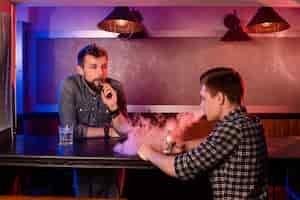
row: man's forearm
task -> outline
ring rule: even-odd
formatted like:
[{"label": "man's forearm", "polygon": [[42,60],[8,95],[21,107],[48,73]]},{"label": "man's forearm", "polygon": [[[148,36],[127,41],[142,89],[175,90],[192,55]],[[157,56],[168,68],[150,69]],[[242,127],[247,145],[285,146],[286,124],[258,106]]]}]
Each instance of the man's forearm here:
[{"label": "man's forearm", "polygon": [[86,137],[88,138],[103,137],[104,135],[104,128],[93,127],[89,127],[87,128]]},{"label": "man's forearm", "polygon": [[[88,127],[87,130],[86,138],[93,138],[100,137],[104,137],[105,134],[104,129],[105,128],[98,128],[92,127]],[[117,132],[112,128],[109,128],[109,136],[112,137],[117,137],[119,136]]]},{"label": "man's forearm", "polygon": [[[125,117],[120,111],[120,114],[114,118],[112,120],[112,127],[109,128],[109,136],[112,137],[118,137],[123,134],[128,134],[131,128],[131,127],[128,121],[127,117]],[[84,126],[86,127],[81,128],[80,132],[83,133],[78,137],[83,138],[89,138],[104,137],[105,135],[104,128],[102,127],[88,127]]]}]

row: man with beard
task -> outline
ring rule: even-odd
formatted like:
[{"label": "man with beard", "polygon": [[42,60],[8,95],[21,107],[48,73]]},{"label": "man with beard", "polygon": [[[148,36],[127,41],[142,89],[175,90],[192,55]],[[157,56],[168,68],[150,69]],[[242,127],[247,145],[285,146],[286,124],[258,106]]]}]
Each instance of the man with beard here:
[{"label": "man with beard", "polygon": [[[118,137],[122,134],[126,134],[127,116],[126,102],[125,95],[120,82],[111,78],[107,78],[108,70],[108,56],[105,50],[93,44],[85,47],[79,51],[76,69],[78,74],[70,76],[64,81],[59,102],[59,116],[61,125],[72,125],[74,128],[74,138],[78,140],[100,137]],[[74,190],[76,196],[103,197],[115,197],[119,195],[119,190],[117,180],[122,172],[110,169],[94,170],[74,169]]]}]

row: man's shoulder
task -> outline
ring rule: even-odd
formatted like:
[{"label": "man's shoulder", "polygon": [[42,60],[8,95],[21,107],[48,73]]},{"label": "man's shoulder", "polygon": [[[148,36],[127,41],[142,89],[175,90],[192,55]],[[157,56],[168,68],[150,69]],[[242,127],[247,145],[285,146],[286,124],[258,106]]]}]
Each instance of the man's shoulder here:
[{"label": "man's shoulder", "polygon": [[65,78],[67,79],[63,80],[66,82],[76,82],[81,80],[79,79],[81,79],[79,74],[74,74],[72,75],[71,75]]},{"label": "man's shoulder", "polygon": [[255,124],[257,123],[261,123],[260,117],[257,116],[252,114],[247,113],[243,115],[240,118],[235,121],[235,123],[240,124],[247,124],[251,123]]},{"label": "man's shoulder", "polygon": [[240,132],[242,125],[241,123],[236,120],[232,120],[234,121],[222,121],[218,123],[217,124],[215,128],[216,132],[222,131],[223,132],[227,132],[229,131],[233,133],[234,132],[238,133],[239,132]]},{"label": "man's shoulder", "polygon": [[248,113],[245,107],[240,107],[230,114],[228,118],[227,116],[222,122],[221,125],[230,126],[231,128],[231,126],[239,129],[245,126],[252,124],[260,124],[260,118],[252,114]]},{"label": "man's shoulder", "polygon": [[115,79],[111,78],[107,78],[108,81],[112,86],[113,87],[117,89],[122,89],[122,83],[119,81]]},{"label": "man's shoulder", "polygon": [[82,82],[82,77],[81,79],[80,75],[71,75],[69,76],[65,79],[64,80],[62,86],[62,93],[66,93],[64,92],[71,93],[69,92],[75,93],[73,92],[77,93],[77,92],[82,90],[83,87],[81,86],[83,85]]},{"label": "man's shoulder", "polygon": [[246,136],[244,135],[249,136],[248,132],[249,133],[251,133],[250,136],[253,132],[253,131],[257,132],[257,133],[261,131],[262,125],[262,123],[259,117],[246,113],[245,113],[235,120],[231,122],[230,121],[231,127],[233,127],[239,132],[244,134],[241,135]]},{"label": "man's shoulder", "polygon": [[71,75],[67,77],[64,81],[64,85],[73,86],[80,84],[81,80],[81,79],[80,75],[76,74],[75,75]]},{"label": "man's shoulder", "polygon": [[113,83],[116,84],[120,84],[122,83],[118,80],[111,78],[107,78],[108,81],[113,84]]}]

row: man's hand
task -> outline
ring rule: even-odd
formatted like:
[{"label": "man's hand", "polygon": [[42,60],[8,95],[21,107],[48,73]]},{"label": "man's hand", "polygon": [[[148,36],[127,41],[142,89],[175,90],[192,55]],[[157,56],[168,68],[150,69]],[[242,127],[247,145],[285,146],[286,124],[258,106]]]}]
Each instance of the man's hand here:
[{"label": "man's hand", "polygon": [[103,102],[108,108],[110,111],[114,111],[118,109],[117,100],[117,92],[112,88],[110,84],[106,83],[103,83],[103,88],[101,93],[101,97]]},{"label": "man's hand", "polygon": [[109,131],[109,133],[110,137],[115,138],[121,137],[120,136],[114,128],[110,128]]},{"label": "man's hand", "polygon": [[146,144],[142,144],[139,149],[138,152],[138,156],[139,154],[140,158],[146,161],[149,161],[159,168],[167,174],[171,176],[176,177],[176,173],[175,171],[174,164],[175,156],[169,155],[164,155],[163,153],[155,151],[151,146]]},{"label": "man's hand", "polygon": [[204,112],[201,110],[197,111],[191,112],[186,112],[180,113],[176,116],[178,123],[179,128],[182,130],[186,129],[188,127],[197,122],[204,116]]},{"label": "man's hand", "polygon": [[162,150],[165,154],[177,154],[181,153],[185,151],[185,146],[184,141],[183,141],[179,139],[174,138],[174,136],[176,137],[174,133],[172,135],[169,131],[169,134],[165,139],[163,143]]},{"label": "man's hand", "polygon": [[186,151],[185,145],[182,141],[181,143],[176,143],[172,149],[171,153],[169,154],[177,154],[182,153]]}]

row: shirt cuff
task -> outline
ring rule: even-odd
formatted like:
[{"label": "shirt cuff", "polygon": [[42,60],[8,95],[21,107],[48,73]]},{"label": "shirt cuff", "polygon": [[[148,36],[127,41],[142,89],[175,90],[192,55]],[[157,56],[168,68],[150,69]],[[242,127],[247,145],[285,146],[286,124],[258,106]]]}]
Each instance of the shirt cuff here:
[{"label": "shirt cuff", "polygon": [[83,125],[79,125],[76,127],[75,136],[74,134],[75,138],[76,139],[80,139],[87,138],[87,129],[88,127]]}]

